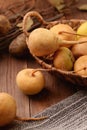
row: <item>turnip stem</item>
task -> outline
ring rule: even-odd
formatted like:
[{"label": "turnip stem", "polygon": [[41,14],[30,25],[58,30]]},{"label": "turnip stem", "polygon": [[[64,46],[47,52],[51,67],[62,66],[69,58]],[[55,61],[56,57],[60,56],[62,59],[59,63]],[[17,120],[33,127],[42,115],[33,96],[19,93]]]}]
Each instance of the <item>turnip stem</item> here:
[{"label": "turnip stem", "polygon": [[16,116],[15,120],[24,121],[34,121],[43,120],[49,117],[46,116],[40,117],[33,118],[35,117],[25,118],[24,118]]},{"label": "turnip stem", "polygon": [[65,45],[63,44],[67,45],[71,45],[78,44],[86,43],[87,41],[87,40],[85,41],[71,41],[63,40],[58,38],[57,42],[58,41],[59,44],[60,42],[60,45]]},{"label": "turnip stem", "polygon": [[69,32],[65,31],[61,31],[57,34],[67,33],[66,34],[78,35],[79,36],[87,37],[87,35],[85,35],[74,33]]},{"label": "turnip stem", "polygon": [[38,71],[50,71],[52,69],[48,69],[36,68],[38,69],[34,69],[32,73],[33,77],[34,76],[34,72],[35,73]]}]

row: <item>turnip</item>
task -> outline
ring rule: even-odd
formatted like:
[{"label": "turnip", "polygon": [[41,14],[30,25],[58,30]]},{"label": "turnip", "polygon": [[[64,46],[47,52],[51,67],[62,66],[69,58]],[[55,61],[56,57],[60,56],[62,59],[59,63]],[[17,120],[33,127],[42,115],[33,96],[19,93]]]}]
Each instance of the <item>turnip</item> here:
[{"label": "turnip", "polygon": [[[87,21],[81,24],[81,25],[78,27],[78,29],[77,29],[77,34],[79,34],[77,35],[77,39],[81,38],[81,37],[87,37]],[[84,35],[82,36],[82,35]],[[81,36],[80,36],[81,35]]]},{"label": "turnip", "polygon": [[23,118],[19,117],[16,115],[17,109],[16,101],[15,100],[10,94],[3,92],[1,93],[0,94],[0,127],[2,127],[9,124],[15,120],[25,121],[29,121],[30,119],[30,121],[35,120],[39,120],[47,118],[48,117],[44,117],[32,118],[33,117],[29,118]]},{"label": "turnip", "polygon": [[66,47],[60,47],[58,51],[55,53],[53,61],[53,64],[55,68],[63,70],[68,71],[72,70],[74,63],[75,60],[73,55],[71,51],[71,50]]},{"label": "turnip", "polygon": [[83,55],[85,56],[81,56],[75,61],[74,68],[75,73],[81,75],[82,76],[86,76],[87,78],[87,55]]},{"label": "turnip", "polygon": [[[60,24],[54,25],[54,26],[50,28],[50,31],[54,33],[55,35],[64,40],[72,41],[73,40],[74,41],[76,36],[71,34],[75,34],[75,32],[72,27],[67,24],[63,24],[59,23]],[[68,32],[69,33],[64,33],[64,32]]]},{"label": "turnip", "polygon": [[16,116],[16,103],[13,97],[6,93],[0,93],[0,126],[3,126],[8,124],[13,121]]},{"label": "turnip", "polygon": [[45,84],[45,80],[44,76],[41,71],[40,71],[36,69],[28,68],[29,69],[24,69],[19,72],[18,73],[16,77],[16,81],[17,85],[21,91],[25,94],[29,95],[33,95],[38,93],[44,88]]},{"label": "turnip", "polygon": [[[85,42],[85,43],[73,45],[71,49],[71,50],[73,54],[76,59],[81,56],[86,55],[87,55],[87,42]],[[80,41],[86,41],[87,39],[87,37],[83,37],[78,40]]]},{"label": "turnip", "polygon": [[48,55],[54,52],[59,48],[59,44],[57,44],[57,39],[54,35],[54,34],[50,32],[50,30],[43,28],[40,28],[36,29],[33,31],[31,33],[28,40],[27,39],[27,44],[29,49],[31,53],[37,56],[43,56]]}]

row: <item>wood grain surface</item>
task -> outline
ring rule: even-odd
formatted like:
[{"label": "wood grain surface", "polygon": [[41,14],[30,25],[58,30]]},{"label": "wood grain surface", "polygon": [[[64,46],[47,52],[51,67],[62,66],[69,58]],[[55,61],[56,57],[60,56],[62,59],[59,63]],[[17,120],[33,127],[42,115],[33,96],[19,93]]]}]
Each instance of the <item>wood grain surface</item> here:
[{"label": "wood grain surface", "polygon": [[[15,99],[17,103],[17,115],[20,116],[25,117],[29,117],[34,115],[48,107],[64,99],[73,94],[77,91],[76,86],[79,88],[79,86],[77,85],[75,86],[67,82],[63,81],[62,81],[53,75],[48,73],[49,72],[44,72],[45,77],[46,81],[45,89],[43,91],[36,95],[32,96],[27,96],[22,93],[18,88],[16,84],[16,76],[19,71],[25,68],[36,68],[40,67],[36,61],[32,58],[28,57],[24,59],[18,59],[8,54],[0,54],[0,92],[6,92],[12,95]],[[87,19],[87,12],[82,12],[78,10],[73,6],[70,10],[71,12],[65,15],[66,19],[72,19],[76,18],[83,19]],[[17,1],[18,3],[18,0],[0,0],[0,8],[2,9],[6,8],[9,4],[13,4],[12,3]],[[82,1],[80,0],[79,3],[80,4],[83,0]],[[21,0],[19,1],[24,1],[22,0]]]}]

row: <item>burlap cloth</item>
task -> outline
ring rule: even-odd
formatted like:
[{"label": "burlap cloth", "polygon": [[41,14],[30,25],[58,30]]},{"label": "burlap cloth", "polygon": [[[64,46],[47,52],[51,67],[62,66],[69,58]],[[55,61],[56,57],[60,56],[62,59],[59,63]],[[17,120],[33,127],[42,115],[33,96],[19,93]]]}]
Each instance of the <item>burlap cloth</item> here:
[{"label": "burlap cloth", "polygon": [[24,122],[18,121],[14,121],[12,125],[9,126],[8,130],[87,130],[87,92],[85,91],[78,91],[78,92],[64,100],[48,108],[35,116],[36,117],[44,116],[48,116],[48,118],[42,121],[34,121]]}]

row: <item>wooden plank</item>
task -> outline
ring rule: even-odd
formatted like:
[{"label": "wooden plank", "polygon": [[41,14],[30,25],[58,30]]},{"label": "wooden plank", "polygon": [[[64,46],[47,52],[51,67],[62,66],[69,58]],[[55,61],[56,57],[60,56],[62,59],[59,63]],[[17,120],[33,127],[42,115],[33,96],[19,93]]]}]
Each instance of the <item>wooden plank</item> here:
[{"label": "wooden plank", "polygon": [[0,61],[0,92],[6,92],[10,94],[15,98],[17,105],[17,115],[27,117],[29,116],[29,98],[22,93],[18,88],[16,84],[16,76],[19,71],[25,68],[27,68],[27,65],[26,60],[20,60],[12,57],[8,54],[4,54],[6,55],[1,55],[0,58],[1,56]]}]

